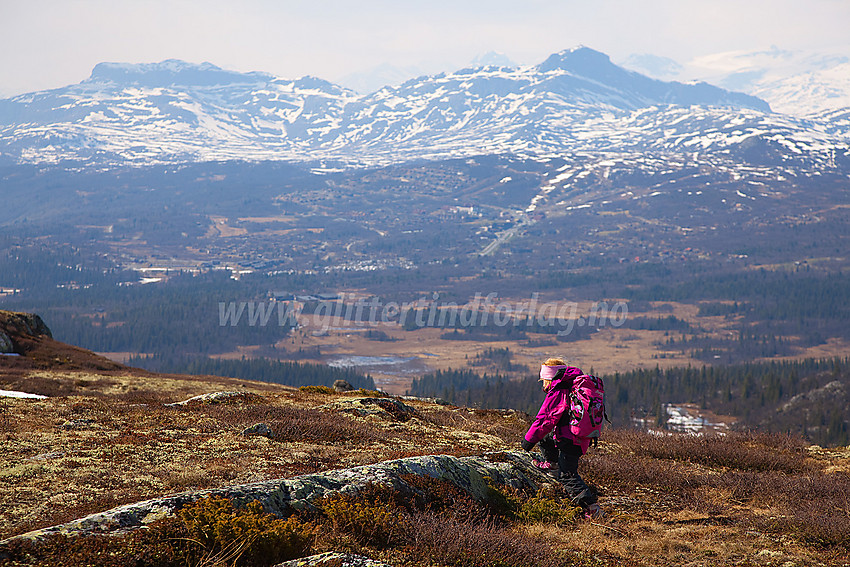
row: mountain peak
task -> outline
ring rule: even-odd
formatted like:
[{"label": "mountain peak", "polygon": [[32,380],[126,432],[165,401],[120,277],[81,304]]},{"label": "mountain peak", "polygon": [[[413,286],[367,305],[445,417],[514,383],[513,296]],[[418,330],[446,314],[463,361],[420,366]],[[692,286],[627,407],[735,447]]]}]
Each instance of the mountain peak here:
[{"label": "mountain peak", "polygon": [[599,72],[599,68],[615,67],[611,61],[608,55],[590,48],[583,46],[577,46],[577,47],[561,51],[550,56],[536,68],[542,72],[547,72],[559,69],[580,75],[587,76],[592,76]]},{"label": "mountain peak", "polygon": [[264,82],[274,77],[264,73],[242,73],[223,69],[209,62],[197,64],[175,59],[168,59],[160,62],[136,64],[111,62],[98,63],[94,68],[87,82],[100,83],[108,82],[153,87],[159,87],[175,85],[192,86],[211,86],[224,84]]},{"label": "mountain peak", "polygon": [[506,55],[500,52],[490,51],[485,54],[477,56],[472,60],[471,65],[474,68],[493,66],[496,67],[502,67],[513,68],[519,66]]}]

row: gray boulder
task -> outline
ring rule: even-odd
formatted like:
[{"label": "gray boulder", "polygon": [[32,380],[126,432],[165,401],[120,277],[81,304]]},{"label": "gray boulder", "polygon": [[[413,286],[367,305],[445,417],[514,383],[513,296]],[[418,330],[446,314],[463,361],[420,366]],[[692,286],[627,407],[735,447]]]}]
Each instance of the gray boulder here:
[{"label": "gray boulder", "polygon": [[523,452],[500,452],[461,458],[445,455],[411,457],[352,468],[305,475],[287,479],[277,479],[223,488],[191,491],[122,506],[88,516],[63,524],[26,533],[4,541],[0,545],[18,538],[36,539],[52,534],[80,535],[121,533],[142,527],[152,522],[172,515],[185,505],[208,496],[224,496],[239,506],[258,500],[267,512],[284,517],[297,510],[315,510],[314,501],[336,493],[356,493],[372,482],[407,491],[414,490],[401,478],[407,474],[421,475],[448,481],[482,502],[492,495],[491,486],[511,486],[518,489],[528,488],[535,491],[544,484],[550,484],[552,480],[531,464],[530,454]]},{"label": "gray boulder", "polygon": [[264,423],[257,423],[243,430],[241,434],[244,436],[252,437],[253,436],[260,436],[272,439],[274,437],[274,433],[268,425]]},{"label": "gray boulder", "polygon": [[322,407],[322,408],[349,413],[362,417],[371,416],[376,416],[386,420],[404,422],[414,417],[418,417],[419,413],[412,407],[404,403],[398,399],[378,397],[365,397],[338,400]]},{"label": "gray boulder", "polygon": [[25,325],[30,334],[36,336],[41,335],[45,335],[52,338],[52,333],[39,315],[32,313],[19,313],[20,318]]},{"label": "gray boulder", "polygon": [[39,315],[33,313],[13,312],[0,310],[0,325],[6,327],[6,332],[24,334],[32,336],[38,336],[43,335],[52,338],[52,334],[50,330]]},{"label": "gray boulder", "polygon": [[335,391],[340,393],[354,391],[355,387],[345,380],[339,379],[334,382],[333,387]]},{"label": "gray boulder", "polygon": [[0,354],[11,354],[15,353],[13,344],[11,338],[7,334],[0,330]]},{"label": "gray boulder", "polygon": [[245,398],[249,395],[244,392],[226,391],[221,391],[198,395],[182,401],[163,405],[166,407],[173,407],[186,406],[197,403],[199,404],[206,403],[218,403],[234,399]]}]

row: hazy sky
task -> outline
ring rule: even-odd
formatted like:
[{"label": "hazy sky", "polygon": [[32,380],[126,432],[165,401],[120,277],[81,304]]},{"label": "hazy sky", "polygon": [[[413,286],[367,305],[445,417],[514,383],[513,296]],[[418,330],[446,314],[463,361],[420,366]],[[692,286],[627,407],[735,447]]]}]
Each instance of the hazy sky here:
[{"label": "hazy sky", "polygon": [[652,53],[685,62],[694,57],[723,51],[765,49],[773,45],[786,49],[843,50],[849,56],[850,1],[846,0],[497,0],[431,0],[424,2],[397,0],[298,1],[248,0],[0,0],[0,95],[5,96],[79,82],[88,76],[93,66],[101,61],[152,62],[174,57],[194,62],[208,61],[222,67],[242,71],[260,70],[291,79],[309,74],[332,81],[386,63],[399,67],[414,66],[431,72],[461,68],[478,55],[497,50],[520,64],[536,64],[552,53],[581,44],[608,53],[616,62],[634,53]]}]

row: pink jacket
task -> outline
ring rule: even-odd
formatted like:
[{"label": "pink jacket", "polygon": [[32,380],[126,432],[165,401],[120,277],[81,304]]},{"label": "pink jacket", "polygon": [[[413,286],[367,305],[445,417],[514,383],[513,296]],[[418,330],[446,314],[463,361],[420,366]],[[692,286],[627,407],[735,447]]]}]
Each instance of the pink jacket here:
[{"label": "pink jacket", "polygon": [[578,367],[567,367],[564,373],[554,378],[538,413],[534,421],[525,435],[525,439],[531,443],[538,443],[550,432],[554,431],[553,437],[556,442],[560,439],[568,439],[581,448],[583,455],[589,449],[590,439],[578,439],[570,431],[570,425],[569,418],[565,418],[563,423],[559,425],[560,418],[566,413],[569,417],[570,399],[569,395],[572,387],[573,379],[584,374]]}]

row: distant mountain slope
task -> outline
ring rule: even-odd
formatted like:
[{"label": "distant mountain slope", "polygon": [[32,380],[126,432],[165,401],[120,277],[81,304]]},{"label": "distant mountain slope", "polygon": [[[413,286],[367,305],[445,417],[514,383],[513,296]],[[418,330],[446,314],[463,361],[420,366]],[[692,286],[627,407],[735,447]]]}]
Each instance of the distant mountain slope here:
[{"label": "distant mountain slope", "polygon": [[750,51],[730,51],[701,56],[687,62],[646,54],[635,54],[622,61],[626,67],[664,80],[695,78],[729,89],[748,93],[769,102],[773,111],[795,116],[804,116],[841,109],[850,108],[850,50],[818,51],[788,50],[774,46],[769,49]]},{"label": "distant mountain slope", "polygon": [[846,152],[848,129],[829,130],[827,120],[801,120],[773,114],[762,99],[702,83],[661,82],[614,65],[605,54],[582,47],[554,54],[534,68],[482,67],[415,79],[365,96],[313,77],[289,80],[262,73],[236,73],[207,63],[196,65],[174,60],[144,65],[100,63],[86,81],[60,89],[31,93],[0,101],[0,160],[9,163],[57,163],[65,160],[112,164],[126,164],[226,160],[333,160],[362,165],[485,154],[509,153],[530,157],[586,151],[736,152],[744,154],[753,142],[773,144],[794,160],[803,152],[807,161],[828,164],[831,154]]},{"label": "distant mountain slope", "polygon": [[778,112],[800,116],[850,107],[850,58],[847,53],[788,50],[773,47],[767,50],[725,52],[699,58],[691,62],[691,75],[703,77],[710,81],[723,87],[747,92],[770,101],[773,109]]}]

